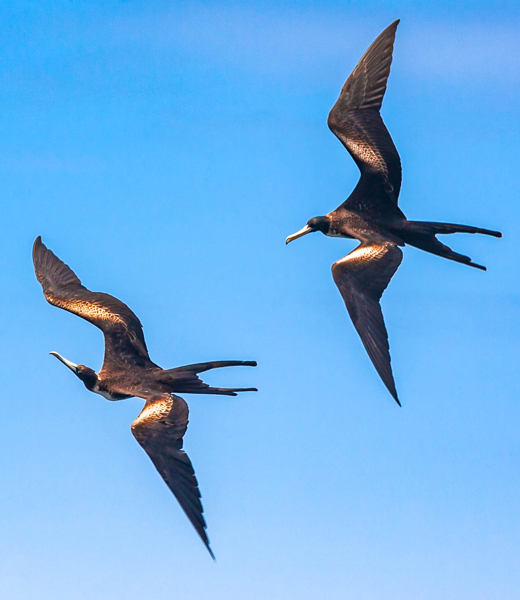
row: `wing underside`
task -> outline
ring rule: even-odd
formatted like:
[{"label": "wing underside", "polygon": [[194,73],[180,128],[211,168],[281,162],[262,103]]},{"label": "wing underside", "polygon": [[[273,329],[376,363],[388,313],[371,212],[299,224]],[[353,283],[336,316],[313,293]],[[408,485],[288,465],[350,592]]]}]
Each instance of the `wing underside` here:
[{"label": "wing underside", "polygon": [[362,179],[370,178],[377,182],[391,203],[396,207],[401,184],[401,164],[399,155],[390,135],[380,115],[380,111],[389,75],[396,30],[399,21],[395,21],[381,33],[365,53],[344,85],[337,101],[330,112],[328,119],[329,127],[347,149],[360,169]]},{"label": "wing underside", "polygon": [[389,349],[388,336],[379,302],[382,294],[402,261],[402,253],[398,246],[389,241],[376,244],[362,244],[347,256],[333,264],[332,269],[333,278],[345,302],[349,314],[371,360],[385,385],[396,401],[400,405],[392,372]]},{"label": "wing underside", "polygon": [[105,359],[104,370],[108,370],[111,365],[124,363],[142,366],[148,366],[152,364],[149,358],[140,321],[130,308],[113,296],[98,292],[92,292],[86,288],[72,270],[47,248],[38,236],[33,247],[33,260],[37,278],[42,286],[45,297],[49,303],[81,317],[102,330],[105,336]]},{"label": "wing underside", "polygon": [[181,398],[172,394],[162,394],[148,397],[143,410],[132,425],[132,432],[134,436],[150,458],[163,479],[177,499],[182,508],[214,559],[214,556],[209,544],[198,485],[193,466],[188,456],[183,449],[183,437],[186,431],[188,423],[188,407],[185,401]]}]

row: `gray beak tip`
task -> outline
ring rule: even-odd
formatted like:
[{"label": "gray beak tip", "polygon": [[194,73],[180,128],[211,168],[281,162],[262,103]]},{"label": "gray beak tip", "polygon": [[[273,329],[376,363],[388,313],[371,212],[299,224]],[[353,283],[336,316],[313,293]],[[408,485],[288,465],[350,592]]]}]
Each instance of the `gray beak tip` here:
[{"label": "gray beak tip", "polygon": [[52,352],[48,353],[54,356],[71,370],[75,373],[77,374],[77,367],[79,366],[66,359],[58,353],[54,351],[50,351]]},{"label": "gray beak tip", "polygon": [[286,238],[286,245],[290,242],[303,236],[314,231],[307,223],[302,229]]}]

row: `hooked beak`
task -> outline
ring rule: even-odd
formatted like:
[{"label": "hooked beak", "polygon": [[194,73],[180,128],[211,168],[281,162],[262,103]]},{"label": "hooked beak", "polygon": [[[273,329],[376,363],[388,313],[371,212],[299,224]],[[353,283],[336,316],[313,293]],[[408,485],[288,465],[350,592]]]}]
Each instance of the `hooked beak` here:
[{"label": "hooked beak", "polygon": [[314,231],[309,225],[305,225],[302,229],[286,238],[286,245],[290,242],[303,236]]},{"label": "hooked beak", "polygon": [[58,353],[53,351],[49,353],[54,356],[70,369],[72,371],[77,375],[78,373],[78,365],[77,365],[66,359]]}]

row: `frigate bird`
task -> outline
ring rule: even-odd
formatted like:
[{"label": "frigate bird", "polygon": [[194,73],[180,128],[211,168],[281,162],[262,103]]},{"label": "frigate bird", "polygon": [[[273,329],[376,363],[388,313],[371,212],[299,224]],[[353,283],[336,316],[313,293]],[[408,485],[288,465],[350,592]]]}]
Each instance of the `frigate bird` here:
[{"label": "frigate bird", "polygon": [[362,57],[342,88],[340,96],[328,115],[328,126],[350,153],[361,173],[359,181],[348,199],[328,215],[311,218],[303,228],[286,239],[286,244],[309,233],[319,231],[328,236],[356,239],[361,243],[356,249],[332,265],[333,278],[343,298],[351,318],[368,354],[381,378],[395,400],[400,405],[391,368],[388,338],[379,302],[384,291],[402,261],[401,247],[407,244],[451,260],[484,270],[483,266],[473,263],[469,257],[456,253],[437,239],[436,234],[477,233],[500,237],[502,233],[476,227],[446,223],[409,221],[397,205],[401,184],[401,160],[392,139],[381,118],[380,111],[390,69],[398,19],[379,35]]},{"label": "frigate bird", "polygon": [[188,407],[186,402],[174,393],[212,394],[236,396],[238,392],[257,391],[256,388],[227,388],[211,387],[199,378],[198,374],[217,368],[233,366],[256,366],[256,361],[218,361],[195,364],[164,370],[149,359],[141,323],[129,307],[111,295],[89,291],[71,269],[50,251],[38,236],[33,247],[33,259],[36,276],[42,287],[45,298],[51,304],[81,317],[101,329],[105,340],[104,365],[99,373],[88,367],[71,362],[56,352],[51,352],[80,379],[88,390],[99,394],[112,401],[138,397],[145,399],[144,408],[131,426],[132,433],[146,452],[185,512],[213,558],[214,556],[209,544],[197,480],[190,460],[183,449],[183,440],[188,424]]}]

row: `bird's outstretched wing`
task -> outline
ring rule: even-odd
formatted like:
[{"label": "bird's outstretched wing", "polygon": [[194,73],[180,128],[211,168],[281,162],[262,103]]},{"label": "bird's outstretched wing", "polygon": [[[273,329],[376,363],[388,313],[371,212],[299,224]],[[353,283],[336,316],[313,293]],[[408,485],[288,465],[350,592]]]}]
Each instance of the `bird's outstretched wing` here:
[{"label": "bird's outstretched wing", "polygon": [[379,301],[388,284],[402,261],[402,252],[395,244],[386,241],[379,243],[363,243],[347,256],[333,264],[332,269],[333,278],[340,291],[355,327],[378,373],[395,400],[399,403],[392,372],[387,333]]},{"label": "bird's outstretched wing", "polygon": [[188,406],[182,398],[172,394],[160,394],[147,397],[143,410],[132,425],[132,432],[134,436],[149,456],[162,477],[175,496],[213,558],[215,558],[209,544],[197,480],[190,459],[182,449],[183,445],[183,437],[186,431],[188,423]]},{"label": "bird's outstretched wing", "polygon": [[[399,155],[390,135],[380,115],[380,111],[390,69],[396,30],[399,19],[383,31],[364,54],[344,85],[337,101],[329,113],[328,122],[329,127],[347,149],[361,171],[361,185],[370,184],[384,190],[389,203],[396,207],[401,184],[401,164]],[[355,209],[354,204],[359,195],[354,194],[343,206]]]},{"label": "bird's outstretched wing", "polygon": [[33,259],[36,276],[42,286],[45,297],[49,303],[79,316],[101,329],[105,337],[105,357],[103,369],[108,372],[111,367],[128,365],[148,366],[153,365],[149,358],[141,323],[130,308],[113,296],[104,293],[92,292],[82,285],[80,280],[71,269],[50,251],[38,236],[33,247]]}]

